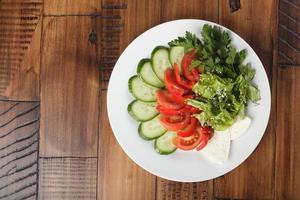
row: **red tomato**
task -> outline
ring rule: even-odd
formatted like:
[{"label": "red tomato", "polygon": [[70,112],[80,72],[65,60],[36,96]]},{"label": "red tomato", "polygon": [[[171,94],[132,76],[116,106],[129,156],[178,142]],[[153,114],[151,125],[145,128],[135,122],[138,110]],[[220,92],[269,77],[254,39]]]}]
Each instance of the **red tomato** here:
[{"label": "red tomato", "polygon": [[182,77],[181,77],[179,69],[179,65],[178,67],[177,63],[174,63],[174,70],[176,81],[182,86],[187,89],[192,89],[192,88],[195,83],[195,81],[189,81],[185,79]]},{"label": "red tomato", "polygon": [[209,140],[207,135],[203,134],[201,140],[200,144],[199,145],[196,149],[198,151],[202,150],[206,145],[207,145],[208,141]]},{"label": "red tomato", "polygon": [[195,69],[189,70],[189,67],[192,61],[196,56],[197,55],[195,49],[192,50],[186,54],[184,56],[181,64],[183,73],[186,78],[191,81],[198,81],[199,77],[199,74],[197,70]]},{"label": "red tomato", "polygon": [[172,70],[168,68],[165,72],[165,76],[164,80],[166,87],[170,93],[178,95],[180,95],[184,94],[188,91],[184,89],[176,80],[175,75]]},{"label": "red tomato", "polygon": [[194,94],[180,95],[176,94],[172,94],[173,98],[174,101],[178,103],[182,103],[181,104],[185,103],[186,100],[190,98],[194,98]]},{"label": "red tomato", "polygon": [[195,131],[195,129],[197,125],[198,121],[197,119],[192,117],[191,119],[191,123],[189,125],[188,124],[186,128],[177,132],[177,135],[181,137],[189,137],[193,135]]},{"label": "red tomato", "polygon": [[186,105],[185,108],[187,111],[188,112],[192,113],[190,114],[200,113],[201,111],[201,110],[192,106],[188,105]]},{"label": "red tomato", "polygon": [[196,149],[198,151],[202,150],[207,144],[209,139],[210,140],[212,138],[213,134],[213,129],[211,127],[205,126],[203,127],[198,127],[199,130],[197,130],[202,132],[202,136],[201,141],[199,145]]},{"label": "red tomato", "polygon": [[170,115],[174,115],[183,113],[187,112],[191,114],[200,113],[200,110],[197,108],[187,105],[186,105],[183,107],[179,109],[173,109],[167,108],[161,105],[159,105],[155,108],[159,111],[159,113]]},{"label": "red tomato", "polygon": [[156,107],[159,112],[160,113],[170,115],[174,115],[179,114],[183,112],[183,108],[179,109],[169,109],[164,107],[164,106],[159,105]]},{"label": "red tomato", "polygon": [[177,131],[182,129],[186,127],[190,122],[190,114],[188,113],[181,113],[183,114],[173,115],[162,115],[160,119],[160,121],[165,128],[171,131]]},{"label": "red tomato", "polygon": [[203,134],[208,135],[208,139],[211,139],[213,137],[213,133],[214,133],[212,128],[208,126],[203,126],[205,127],[202,127]]},{"label": "red tomato", "polygon": [[198,130],[197,127],[195,132],[194,130],[194,135],[186,138],[176,137],[174,138],[173,142],[176,147],[182,150],[188,151],[189,150],[195,149],[200,143],[201,142],[202,134],[202,133],[196,130]]},{"label": "red tomato", "polygon": [[199,76],[200,78],[198,70],[195,68],[190,71],[192,74],[195,80],[199,80]]},{"label": "red tomato", "polygon": [[179,109],[183,107],[184,105],[183,103],[177,102],[174,101],[174,98],[171,93],[166,90],[159,90],[156,92],[156,96],[158,104],[159,105],[163,106],[164,108],[171,109]]}]

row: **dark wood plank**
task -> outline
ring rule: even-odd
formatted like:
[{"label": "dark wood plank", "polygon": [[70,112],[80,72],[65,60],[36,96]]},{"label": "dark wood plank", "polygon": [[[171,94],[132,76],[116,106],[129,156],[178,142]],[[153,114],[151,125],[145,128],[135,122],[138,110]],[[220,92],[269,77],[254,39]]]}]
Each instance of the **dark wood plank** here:
[{"label": "dark wood plank", "polygon": [[299,136],[300,126],[299,122],[300,118],[300,107],[299,103],[300,95],[298,91],[300,88],[300,81],[298,77],[300,74],[300,69],[294,66],[287,68],[279,68],[278,71],[277,108],[277,119],[276,142],[276,188],[275,186],[276,199],[298,199],[300,195],[299,186],[300,188],[300,156],[298,152],[298,145],[300,145],[300,134]]},{"label": "dark wood plank", "polygon": [[40,154],[42,157],[61,156],[80,156],[97,157],[98,122],[98,98],[99,76],[96,59],[96,54],[95,45],[89,42],[89,35],[93,28],[96,18],[84,17],[44,17],[42,56],[41,83],[41,150]]},{"label": "dark wood plank", "polygon": [[[193,0],[184,1],[176,0],[162,0],[162,5],[161,20],[166,21],[178,19],[190,18],[203,19],[215,22],[218,22],[218,2],[216,1],[203,0],[199,1]],[[181,183],[172,181],[164,180],[166,179],[157,178],[157,200],[172,199],[184,200],[193,199],[213,199],[213,182],[211,181],[199,183]]]},{"label": "dark wood plank", "polygon": [[97,0],[90,0],[86,1],[78,0],[44,0],[44,15],[83,15],[95,13],[101,11],[101,1]]},{"label": "dark wood plank", "polygon": [[83,200],[96,200],[97,166],[97,158],[41,158],[39,161],[39,199],[52,200],[57,200],[61,199],[68,200],[78,199]]},{"label": "dark wood plank", "polygon": [[276,64],[272,62],[277,58],[273,58],[273,48],[276,42],[276,38],[274,38],[274,28],[276,25],[276,1],[261,1],[259,6],[256,1],[245,1],[241,1],[241,9],[231,14],[227,2],[221,0],[220,11],[220,23],[234,31],[243,37],[253,48],[261,59],[269,78],[273,93],[271,114],[268,127],[262,140],[252,155],[242,164],[236,169],[224,176],[216,179],[214,183],[215,195],[216,198],[252,199],[274,199],[274,172],[275,134],[274,136],[275,129],[276,93],[276,79],[272,80],[273,70],[276,66]]},{"label": "dark wood plank", "polygon": [[282,64],[300,64],[300,42],[299,44],[300,33],[299,28],[300,30],[300,12],[299,1],[297,1],[280,0],[279,7],[279,39],[278,37],[279,43],[279,63]]},{"label": "dark wood plank", "polygon": [[25,2],[4,0],[1,2],[0,13],[0,92],[0,98],[20,100],[39,100],[39,82],[40,60],[39,56],[40,46],[41,24],[42,0],[29,0]]},{"label": "dark wood plank", "polygon": [[7,102],[0,101],[0,199],[37,199],[37,187],[38,165],[38,147],[39,143],[38,139],[39,125],[39,103],[37,102],[30,103],[22,102]]},{"label": "dark wood plank", "polygon": [[98,182],[98,198],[101,200],[113,200],[117,199],[128,200],[138,199],[149,200],[155,200],[155,192],[156,194],[155,182],[156,178],[155,177],[138,166],[126,155],[119,145],[114,137],[108,121],[106,105],[106,91],[103,91],[101,96],[101,110],[100,131],[99,151]]}]

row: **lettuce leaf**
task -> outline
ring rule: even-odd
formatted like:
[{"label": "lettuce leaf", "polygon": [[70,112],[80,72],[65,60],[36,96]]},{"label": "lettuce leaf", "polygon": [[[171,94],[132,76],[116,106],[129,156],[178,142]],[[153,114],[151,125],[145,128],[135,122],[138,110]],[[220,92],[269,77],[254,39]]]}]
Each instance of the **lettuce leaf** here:
[{"label": "lettuce leaf", "polygon": [[245,109],[248,100],[255,101],[255,102],[260,99],[259,90],[255,87],[240,74],[235,80],[230,78],[222,78],[214,74],[210,73],[201,74],[199,81],[194,85],[193,90],[197,94],[197,99],[188,99],[187,104],[198,108],[203,111],[199,114],[193,115],[199,120],[202,125],[206,125],[211,126],[216,130],[222,131],[230,127],[234,122],[237,116],[244,118],[245,114]]}]

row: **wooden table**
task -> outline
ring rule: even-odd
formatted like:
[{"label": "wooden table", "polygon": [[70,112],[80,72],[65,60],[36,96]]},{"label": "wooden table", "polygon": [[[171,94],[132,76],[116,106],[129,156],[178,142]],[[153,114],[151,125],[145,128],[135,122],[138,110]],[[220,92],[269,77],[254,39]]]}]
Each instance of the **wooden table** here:
[{"label": "wooden table", "polygon": [[[147,200],[176,199],[180,200],[213,199],[256,199],[265,200],[300,199],[300,154],[299,150],[300,140],[300,77],[300,0],[241,0],[239,9],[238,1],[216,0],[51,0],[2,0],[0,11],[0,183],[0,199],[90,199],[113,200]],[[126,156],[114,138],[107,117],[106,103],[107,85],[112,68],[116,60],[124,48],[139,34],[153,26],[163,22],[181,18],[205,19],[224,25],[241,35],[254,49],[262,60],[268,75],[272,92],[272,111],[267,131],[254,153],[241,165],[230,173],[216,179],[200,183],[182,183],[165,180],[150,174],[139,167]],[[231,13],[229,1],[233,7]]]}]

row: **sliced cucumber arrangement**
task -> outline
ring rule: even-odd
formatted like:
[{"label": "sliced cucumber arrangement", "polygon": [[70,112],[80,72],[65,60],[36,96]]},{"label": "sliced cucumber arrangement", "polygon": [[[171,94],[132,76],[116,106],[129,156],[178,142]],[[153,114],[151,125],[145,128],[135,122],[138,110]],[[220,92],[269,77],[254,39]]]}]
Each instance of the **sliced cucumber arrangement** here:
[{"label": "sliced cucumber arrangement", "polygon": [[140,121],[142,122],[150,120],[159,114],[156,108],[156,102],[145,102],[138,100],[133,100],[128,106],[128,111],[131,116],[138,121]]},{"label": "sliced cucumber arrangement", "polygon": [[164,83],[161,81],[159,79],[154,72],[152,68],[151,60],[149,59],[142,59],[139,63],[137,69],[137,74],[148,84],[152,86],[160,88],[164,87]]},{"label": "sliced cucumber arrangement", "polygon": [[151,58],[153,70],[159,79],[162,81],[164,80],[164,73],[167,68],[172,68],[172,66],[169,59],[169,51],[167,47],[161,46],[157,46],[152,52]]},{"label": "sliced cucumber arrangement", "polygon": [[155,150],[160,154],[165,155],[172,153],[177,149],[175,145],[173,144],[173,140],[176,136],[176,133],[174,132],[168,131],[161,136],[155,140],[154,145]]},{"label": "sliced cucumber arrangement", "polygon": [[159,119],[160,115],[159,115],[154,118],[148,121],[144,122],[142,122],[139,126],[138,130],[139,134],[142,138],[146,140],[150,140],[155,139],[159,137],[165,133],[167,131],[162,124],[161,124]]},{"label": "sliced cucumber arrangement", "polygon": [[[181,62],[184,55],[184,47],[180,46],[174,46],[170,48],[169,57],[171,63],[173,66],[175,62],[176,64],[177,62],[178,66],[181,66]],[[178,68],[181,70],[181,67]]]},{"label": "sliced cucumber arrangement", "polygon": [[128,112],[136,121],[140,122],[138,129],[139,136],[146,140],[153,140],[155,151],[161,154],[166,155],[173,152],[177,149],[173,144],[173,139],[176,135],[176,133],[168,131],[160,122],[160,115],[156,108],[157,104],[155,94],[157,90],[164,87],[164,74],[166,69],[172,68],[172,64],[176,62],[180,64],[185,50],[181,47],[173,47],[169,50],[167,47],[159,46],[152,50],[151,59],[142,59],[137,66],[137,74],[131,77],[128,82],[129,92],[136,98],[127,107]]},{"label": "sliced cucumber arrangement", "polygon": [[135,98],[139,99],[139,100],[147,102],[151,102],[156,101],[155,93],[158,89],[158,88],[151,86],[147,84],[143,81],[136,75],[129,79],[128,86],[129,86],[129,90]]}]

